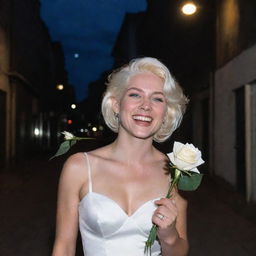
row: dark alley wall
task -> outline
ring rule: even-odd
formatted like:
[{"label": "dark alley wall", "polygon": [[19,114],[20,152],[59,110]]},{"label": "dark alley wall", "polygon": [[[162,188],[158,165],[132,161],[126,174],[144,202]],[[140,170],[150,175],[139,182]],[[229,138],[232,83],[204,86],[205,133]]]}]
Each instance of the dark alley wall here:
[{"label": "dark alley wall", "polygon": [[218,0],[218,11],[216,29],[217,37],[216,41],[217,61],[217,65],[218,67],[222,66],[234,57],[241,53],[245,49],[252,46],[256,41],[256,24],[255,20],[256,2],[254,1],[230,0]]},{"label": "dark alley wall", "polygon": [[[5,118],[1,120],[0,134],[3,139],[2,143],[1,154],[2,162],[7,164],[13,160],[22,159],[29,156],[36,151],[45,150],[51,146],[52,136],[56,138],[57,134],[56,129],[57,124],[55,124],[55,132],[51,134],[52,120],[59,121],[54,117],[56,108],[58,108],[58,100],[60,96],[56,90],[56,83],[60,81],[64,83],[67,78],[64,68],[64,59],[60,58],[61,54],[61,48],[53,44],[46,28],[40,17],[40,2],[37,0],[0,0],[0,30],[1,34],[0,45],[1,58],[0,59],[0,85],[1,95],[5,96],[0,98],[4,107]],[[35,132],[35,128],[42,129],[36,136]]]}]

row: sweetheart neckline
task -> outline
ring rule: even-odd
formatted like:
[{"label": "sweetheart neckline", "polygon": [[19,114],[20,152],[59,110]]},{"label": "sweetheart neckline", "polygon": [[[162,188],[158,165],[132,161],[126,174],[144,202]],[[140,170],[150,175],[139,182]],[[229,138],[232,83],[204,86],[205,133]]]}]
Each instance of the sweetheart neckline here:
[{"label": "sweetheart neckline", "polygon": [[143,203],[130,215],[128,215],[126,211],[113,199],[103,194],[92,191],[90,192],[89,192],[80,200],[79,205],[83,202],[85,198],[89,196],[90,194],[94,194],[102,197],[107,199],[116,205],[127,218],[131,218],[136,215],[136,213],[140,211],[144,206],[153,201],[159,200],[159,199],[163,197],[160,197],[160,196],[149,200],[144,202],[145,203]]}]

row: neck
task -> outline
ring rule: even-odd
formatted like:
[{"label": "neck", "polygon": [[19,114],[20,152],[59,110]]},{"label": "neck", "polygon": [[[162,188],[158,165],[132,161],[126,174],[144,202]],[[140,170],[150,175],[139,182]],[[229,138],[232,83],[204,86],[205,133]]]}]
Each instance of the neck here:
[{"label": "neck", "polygon": [[148,159],[149,160],[151,159],[153,154],[155,150],[152,144],[152,138],[145,139],[141,139],[133,137],[127,136],[122,136],[119,134],[117,138],[112,145],[112,149],[114,154],[116,155],[116,159],[118,159],[121,161],[133,163],[138,162],[144,161]]}]

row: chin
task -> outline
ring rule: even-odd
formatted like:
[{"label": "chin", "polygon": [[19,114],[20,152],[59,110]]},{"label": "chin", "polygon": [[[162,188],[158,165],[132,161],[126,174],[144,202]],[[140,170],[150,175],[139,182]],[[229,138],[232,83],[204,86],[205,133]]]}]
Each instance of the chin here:
[{"label": "chin", "polygon": [[133,136],[139,139],[145,140],[150,139],[154,140],[153,139],[153,135],[154,137],[155,133],[146,133],[148,134],[142,133],[134,133]]}]

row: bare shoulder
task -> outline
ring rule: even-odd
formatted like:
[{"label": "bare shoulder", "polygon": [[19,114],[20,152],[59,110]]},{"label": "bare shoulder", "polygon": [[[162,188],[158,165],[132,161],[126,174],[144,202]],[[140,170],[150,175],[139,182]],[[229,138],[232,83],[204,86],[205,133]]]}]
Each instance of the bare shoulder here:
[{"label": "bare shoulder", "polygon": [[158,149],[154,147],[155,154],[158,159],[161,160],[168,160],[168,159],[165,153],[164,153]]},{"label": "bare shoulder", "polygon": [[108,146],[101,147],[94,150],[88,152],[88,153],[90,160],[91,160],[97,163],[99,160],[101,163],[101,160],[109,160],[113,157],[111,157],[111,151],[110,153],[111,149],[110,150],[111,146],[111,145],[106,145]]},{"label": "bare shoulder", "polygon": [[102,147],[100,147],[89,152],[88,153],[101,156],[102,155],[108,154],[109,152],[110,150],[111,152],[112,146],[113,143],[110,144],[106,145]]},{"label": "bare shoulder", "polygon": [[65,162],[62,169],[60,180],[67,180],[70,184],[74,184],[75,183],[79,186],[81,186],[84,181],[85,183],[87,176],[87,168],[86,159],[84,153],[77,153],[72,155],[65,161]]},{"label": "bare shoulder", "polygon": [[86,160],[85,155],[84,153],[78,153],[71,155],[65,162],[63,167],[63,171],[64,170],[68,172],[78,172],[85,168],[86,164]]}]

